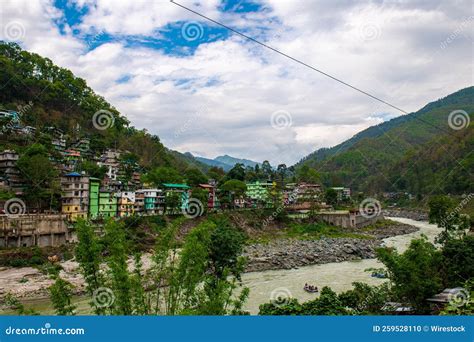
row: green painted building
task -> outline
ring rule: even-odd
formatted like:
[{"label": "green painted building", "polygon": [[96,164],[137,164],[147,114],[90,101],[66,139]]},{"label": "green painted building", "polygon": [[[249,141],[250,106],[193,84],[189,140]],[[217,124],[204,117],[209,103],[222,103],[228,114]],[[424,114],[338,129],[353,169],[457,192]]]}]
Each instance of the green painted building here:
[{"label": "green painted building", "polygon": [[98,178],[90,177],[89,182],[89,218],[92,219],[96,219],[98,218],[99,210],[99,195],[100,181]]},{"label": "green painted building", "polygon": [[[181,202],[180,205],[180,210],[184,210],[187,209],[189,201],[189,192],[190,188],[188,185],[184,184],[168,183],[164,183],[163,185],[165,193],[165,198],[173,195],[174,194],[179,194]],[[167,208],[168,213],[170,209],[171,208]]]},{"label": "green painted building", "polygon": [[98,213],[99,217],[104,218],[116,217],[117,215],[117,199],[114,193],[107,191],[100,191],[99,194],[99,208]]},{"label": "green painted building", "polygon": [[250,198],[255,206],[259,204],[263,204],[266,206],[272,205],[272,198],[271,194],[275,187],[276,187],[276,183],[266,182],[261,182],[257,181],[253,183],[247,183],[247,189],[246,194],[245,192],[246,197]]}]

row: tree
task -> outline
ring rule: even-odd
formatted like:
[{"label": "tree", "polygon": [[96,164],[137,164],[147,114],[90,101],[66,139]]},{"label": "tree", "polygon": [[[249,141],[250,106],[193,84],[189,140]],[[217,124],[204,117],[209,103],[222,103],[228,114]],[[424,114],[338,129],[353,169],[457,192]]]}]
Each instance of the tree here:
[{"label": "tree", "polygon": [[59,176],[57,171],[54,167],[49,158],[47,149],[42,144],[33,144],[26,149],[24,153],[22,153],[16,165],[21,174],[26,186],[25,197],[35,204],[36,208],[41,208],[44,203],[48,203],[50,208],[55,203],[54,198],[60,195],[60,188],[57,180]]},{"label": "tree", "polygon": [[243,249],[244,238],[243,234],[234,227],[230,225],[226,219],[221,218],[215,220],[216,227],[211,234],[210,249],[210,268],[217,279],[218,278],[222,278],[226,269],[230,270],[234,276],[238,276],[243,270],[238,268],[239,263],[238,261]]},{"label": "tree", "polygon": [[279,164],[277,167],[277,172],[279,176],[279,180],[280,184],[283,184],[285,179],[287,175],[288,170],[286,164]]},{"label": "tree", "polygon": [[[90,223],[84,220],[79,220],[75,225],[78,239],[78,243],[75,250],[76,260],[77,260],[86,283],[86,290],[91,297],[92,297],[97,290],[103,286],[104,282],[104,278],[100,268],[100,264],[102,260],[102,254],[101,256],[102,249],[93,227]],[[104,308],[97,305],[96,301],[92,301],[90,305],[94,307],[95,314],[101,314],[105,313]]]},{"label": "tree", "polygon": [[268,160],[264,160],[266,161],[263,161],[261,168],[262,173],[266,180],[273,180],[273,169],[270,164]]},{"label": "tree", "polygon": [[437,239],[438,242],[443,243],[452,238],[458,238],[464,235],[466,230],[469,229],[470,224],[468,216],[459,213],[460,210],[456,208],[454,202],[450,197],[442,195],[435,196],[430,199],[428,204],[430,209],[429,218],[430,223],[434,223],[444,230]]},{"label": "tree", "polygon": [[105,241],[108,254],[106,261],[109,271],[110,287],[114,295],[115,299],[108,308],[113,314],[122,315],[130,315],[132,311],[131,283],[130,274],[127,267],[127,258],[129,254],[129,247],[127,243],[125,232],[123,224],[118,222],[113,219],[109,219],[106,223],[104,228],[105,232]]},{"label": "tree", "polygon": [[97,163],[86,160],[84,160],[79,164],[78,168],[80,171],[84,171],[87,175],[100,179],[104,178],[107,172],[107,167],[97,165]]},{"label": "tree", "polygon": [[448,239],[442,249],[443,263],[443,274],[445,278],[445,286],[450,287],[456,287],[468,279],[474,279],[474,236],[467,235],[461,239]]},{"label": "tree", "polygon": [[206,190],[202,188],[197,187],[192,189],[192,198],[197,199],[202,205],[202,214],[206,212],[208,208],[209,192]]},{"label": "tree", "polygon": [[338,198],[338,196],[337,191],[331,188],[328,188],[325,193],[325,199],[326,203],[330,205],[334,205],[337,204]]},{"label": "tree", "polygon": [[177,192],[168,192],[166,193],[165,202],[165,213],[170,214],[176,214],[177,212],[181,212],[181,207],[182,201],[181,194]]},{"label": "tree", "polygon": [[234,166],[228,173],[226,176],[227,179],[234,179],[242,181],[246,180],[245,179],[245,169],[243,164],[239,163],[238,163],[234,165]]},{"label": "tree", "polygon": [[247,189],[247,187],[245,183],[239,180],[233,179],[227,181],[221,186],[221,190],[225,192],[224,198],[220,198],[222,204],[226,203],[226,199],[228,198],[229,204],[231,206],[233,206],[234,201],[235,197],[239,197],[244,195],[244,194]]},{"label": "tree", "polygon": [[183,182],[183,178],[180,173],[176,170],[172,168],[168,167],[159,167],[152,170],[143,176],[143,180],[148,183],[152,183],[154,186],[161,187],[163,183],[179,183]]},{"label": "tree", "polygon": [[247,187],[245,183],[239,180],[233,179],[226,181],[221,187],[222,190],[235,193],[237,195],[243,195],[247,189]]},{"label": "tree", "polygon": [[225,172],[222,168],[214,166],[210,168],[208,172],[208,176],[210,179],[214,179],[215,181],[219,181],[224,177],[225,173]]},{"label": "tree", "polygon": [[185,176],[187,184],[193,187],[195,187],[199,185],[200,184],[204,184],[208,182],[207,178],[199,169],[195,168],[191,168],[185,171]]},{"label": "tree", "polygon": [[76,306],[72,304],[73,286],[72,284],[64,280],[56,273],[54,284],[49,287],[51,301],[57,315],[74,315],[75,313]]},{"label": "tree", "polygon": [[305,164],[302,166],[297,171],[297,180],[301,182],[315,183],[319,183],[320,181],[320,176],[317,171],[309,167],[309,166]]},{"label": "tree", "polygon": [[442,254],[433,244],[427,241],[426,236],[416,240],[412,240],[409,247],[404,253],[400,254],[394,249],[385,248],[377,250],[377,257],[386,266],[394,295],[400,302],[407,302],[413,306],[417,313],[424,314],[429,313],[430,309],[426,299],[432,296],[442,290],[442,280],[439,268],[442,262]]},{"label": "tree", "polygon": [[279,303],[277,299],[276,301],[260,305],[259,312],[260,315],[346,315],[349,313],[335,292],[328,287],[323,287],[319,298],[300,304],[295,298],[284,298],[284,303]]}]

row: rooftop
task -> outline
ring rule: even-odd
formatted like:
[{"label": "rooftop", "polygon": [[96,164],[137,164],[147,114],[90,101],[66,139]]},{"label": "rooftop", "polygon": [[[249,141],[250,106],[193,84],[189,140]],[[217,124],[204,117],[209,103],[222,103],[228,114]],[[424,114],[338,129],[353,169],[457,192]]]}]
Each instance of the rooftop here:
[{"label": "rooftop", "polygon": [[190,187],[188,185],[184,184],[167,183],[163,183],[163,187],[164,186],[168,188],[176,188],[189,189]]}]

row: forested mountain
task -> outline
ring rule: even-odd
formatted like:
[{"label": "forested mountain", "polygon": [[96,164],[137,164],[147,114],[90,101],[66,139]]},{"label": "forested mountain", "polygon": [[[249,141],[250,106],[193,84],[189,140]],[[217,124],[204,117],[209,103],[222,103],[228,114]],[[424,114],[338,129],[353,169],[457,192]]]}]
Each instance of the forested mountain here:
[{"label": "forested mountain", "polygon": [[[0,42],[0,84],[4,85],[0,93],[0,109],[7,110],[15,110],[21,114],[21,120],[23,124],[36,128],[35,140],[41,139],[38,132],[44,133],[46,127],[53,127],[61,130],[65,133],[68,142],[81,137],[89,137],[91,150],[98,154],[106,148],[115,148],[129,151],[138,156],[139,164],[146,169],[161,166],[168,166],[184,171],[191,163],[196,167],[205,168],[204,165],[177,152],[166,149],[160,141],[159,137],[151,134],[144,130],[139,130],[129,125],[129,121],[115,108],[102,97],[98,95],[86,84],[85,80],[75,76],[68,70],[57,66],[50,60],[33,53],[22,50],[17,44]],[[14,136],[1,135],[0,144],[2,148],[19,148],[26,143]],[[100,110],[111,116],[106,118],[107,129],[98,129],[94,127],[93,116]]]},{"label": "forested mountain", "polygon": [[473,123],[458,130],[450,127],[448,118],[450,113],[457,110],[464,110],[471,119],[474,112],[474,86],[456,92],[442,99],[430,103],[417,112],[402,116],[364,130],[345,142],[331,148],[321,149],[307,156],[296,165],[297,169],[305,165],[315,169],[320,173],[322,181],[327,185],[346,185],[358,190],[371,192],[390,191],[407,191],[417,194],[444,192],[462,193],[472,191],[474,186],[473,175],[474,169],[473,146],[474,142]]}]

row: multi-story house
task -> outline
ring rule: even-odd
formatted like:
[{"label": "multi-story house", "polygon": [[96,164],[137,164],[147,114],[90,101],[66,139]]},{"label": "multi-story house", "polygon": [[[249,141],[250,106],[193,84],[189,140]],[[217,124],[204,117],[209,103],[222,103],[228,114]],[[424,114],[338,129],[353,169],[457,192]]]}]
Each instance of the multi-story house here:
[{"label": "multi-story house", "polygon": [[75,222],[78,218],[87,218],[89,209],[89,177],[83,174],[80,174],[76,172],[65,174],[61,179],[62,201],[62,212],[67,215],[68,219]]},{"label": "multi-story house", "polygon": [[245,194],[247,198],[251,200],[253,207],[260,206],[270,206],[272,202],[272,191],[276,188],[276,183],[268,182],[261,182],[257,181],[254,183],[247,183],[247,190]]},{"label": "multi-story house", "polygon": [[99,214],[99,199],[100,185],[100,181],[98,178],[90,177],[89,196],[89,218],[93,220],[98,218]]},{"label": "multi-story house", "polygon": [[141,189],[143,190],[137,190],[135,193],[134,211],[135,215],[144,215],[145,213],[145,190]]},{"label": "multi-story house", "polygon": [[207,208],[210,209],[215,209],[219,207],[218,202],[216,194],[216,186],[212,184],[199,184],[199,187],[207,191],[208,191],[208,197]]},{"label": "multi-story house", "polygon": [[117,213],[117,198],[112,191],[100,191],[99,194],[99,206],[98,215],[100,218],[104,218],[104,219],[112,217],[116,217]]},{"label": "multi-story house", "polygon": [[351,195],[351,190],[350,188],[340,187],[332,187],[337,193],[337,198],[339,201],[344,200],[350,199]]},{"label": "multi-story house", "polygon": [[133,215],[134,213],[135,197],[135,192],[133,191],[123,191],[125,192],[120,192],[116,194],[116,196],[118,200],[117,206],[118,210],[118,216],[121,217],[128,217]]},{"label": "multi-story house", "polygon": [[152,215],[163,214],[165,205],[165,195],[161,189],[143,189],[138,191],[140,194],[143,193],[143,211],[145,215]]},{"label": "multi-story house", "polygon": [[115,181],[117,180],[117,176],[119,172],[119,166],[120,151],[112,149],[107,149],[102,155],[100,158],[99,162],[97,164],[100,166],[104,166],[107,168],[106,181]]},{"label": "multi-story house", "polygon": [[[190,188],[187,184],[164,183],[163,185],[165,193],[165,199],[166,209],[167,213],[175,213],[178,211],[187,210],[190,196]],[[176,208],[171,208],[169,204],[171,196],[178,196],[180,202]]]},{"label": "multi-story house", "polygon": [[19,171],[16,166],[19,156],[15,151],[11,150],[5,150],[0,153],[0,177],[3,178],[3,181],[5,188],[14,192],[17,194],[21,194],[23,190],[24,184]]}]

